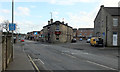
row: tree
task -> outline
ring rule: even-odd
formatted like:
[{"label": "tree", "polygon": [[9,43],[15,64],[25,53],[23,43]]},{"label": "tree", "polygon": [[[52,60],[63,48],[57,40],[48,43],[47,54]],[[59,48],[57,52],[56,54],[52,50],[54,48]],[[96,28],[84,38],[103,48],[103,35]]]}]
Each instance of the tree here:
[{"label": "tree", "polygon": [[2,23],[1,22],[1,26],[0,26],[2,30],[2,31],[9,32],[9,21],[7,20],[5,21]]}]

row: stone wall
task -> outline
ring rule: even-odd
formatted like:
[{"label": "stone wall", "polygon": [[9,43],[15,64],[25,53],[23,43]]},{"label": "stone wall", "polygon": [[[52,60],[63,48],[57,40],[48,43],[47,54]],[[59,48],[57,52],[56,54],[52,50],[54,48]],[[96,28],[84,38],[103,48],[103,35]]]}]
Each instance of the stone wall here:
[{"label": "stone wall", "polygon": [[5,71],[8,66],[9,66],[9,64],[13,59],[13,46],[12,41],[11,43],[12,37],[10,36],[3,35],[5,36],[0,35],[0,71]]}]

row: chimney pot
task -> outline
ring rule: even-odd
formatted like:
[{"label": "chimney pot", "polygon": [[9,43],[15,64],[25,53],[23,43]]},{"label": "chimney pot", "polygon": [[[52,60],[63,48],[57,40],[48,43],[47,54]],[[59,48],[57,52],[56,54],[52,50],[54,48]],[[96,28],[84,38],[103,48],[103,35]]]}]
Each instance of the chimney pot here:
[{"label": "chimney pot", "polygon": [[50,23],[50,21],[48,21],[48,26]]},{"label": "chimney pot", "polygon": [[101,8],[105,6],[103,5],[101,5]]},{"label": "chimney pot", "polygon": [[52,25],[53,22],[53,19],[50,20]]}]

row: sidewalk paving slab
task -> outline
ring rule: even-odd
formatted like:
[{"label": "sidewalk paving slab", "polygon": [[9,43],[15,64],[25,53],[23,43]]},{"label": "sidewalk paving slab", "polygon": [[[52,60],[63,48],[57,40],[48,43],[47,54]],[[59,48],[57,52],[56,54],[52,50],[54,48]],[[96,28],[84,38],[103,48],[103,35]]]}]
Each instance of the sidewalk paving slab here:
[{"label": "sidewalk paving slab", "polygon": [[5,70],[7,71],[9,71],[14,72],[12,71],[20,72],[18,71],[25,72],[32,72],[30,71],[34,72],[34,68],[32,64],[29,59],[25,53],[23,49],[20,45],[21,44],[15,44],[14,47],[14,58],[13,62],[12,62],[9,64],[7,69]]}]

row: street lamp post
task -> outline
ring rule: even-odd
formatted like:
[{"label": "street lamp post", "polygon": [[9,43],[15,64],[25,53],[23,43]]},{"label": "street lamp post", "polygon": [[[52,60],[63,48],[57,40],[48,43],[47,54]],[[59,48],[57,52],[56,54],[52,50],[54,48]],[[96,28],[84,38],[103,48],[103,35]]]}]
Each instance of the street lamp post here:
[{"label": "street lamp post", "polygon": [[[11,49],[12,47],[11,52],[11,59],[13,62],[13,58],[14,56],[13,57],[14,53],[14,49],[13,36],[13,29],[12,31],[12,45]],[[12,0],[12,25],[14,22],[14,0]]]},{"label": "street lamp post", "polygon": [[108,17],[106,15],[106,41],[105,46],[107,46],[107,30],[108,32],[107,21]]}]

